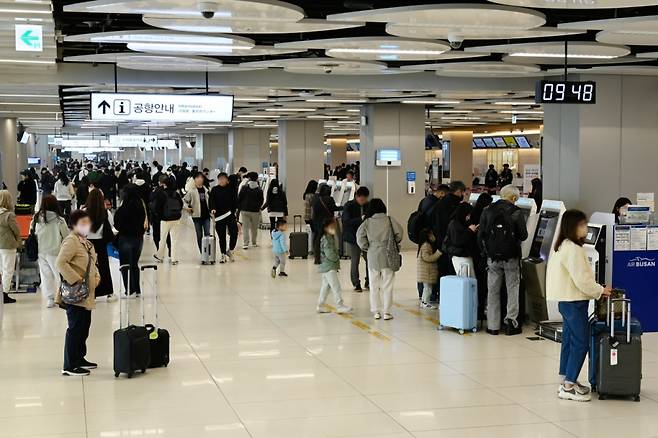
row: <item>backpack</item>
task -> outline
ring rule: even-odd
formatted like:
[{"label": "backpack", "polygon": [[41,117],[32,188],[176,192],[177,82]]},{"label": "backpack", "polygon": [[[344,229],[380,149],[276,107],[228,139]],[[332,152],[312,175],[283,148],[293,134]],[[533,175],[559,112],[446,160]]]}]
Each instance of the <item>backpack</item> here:
[{"label": "backpack", "polygon": [[438,203],[437,201],[426,211],[421,208],[422,201],[417,210],[410,215],[407,222],[407,229],[408,237],[412,243],[418,244],[420,231],[424,228],[428,227],[427,217],[430,216]]},{"label": "backpack", "polygon": [[492,215],[486,237],[485,243],[485,247],[487,255],[492,261],[506,261],[519,256],[518,242],[515,234],[513,222],[511,216],[517,207],[509,210],[500,206],[495,206],[492,212]]},{"label": "backpack", "polygon": [[179,195],[174,192],[173,194],[167,193],[167,197],[163,207],[163,220],[168,221],[179,220],[182,216],[182,209],[183,203]]}]

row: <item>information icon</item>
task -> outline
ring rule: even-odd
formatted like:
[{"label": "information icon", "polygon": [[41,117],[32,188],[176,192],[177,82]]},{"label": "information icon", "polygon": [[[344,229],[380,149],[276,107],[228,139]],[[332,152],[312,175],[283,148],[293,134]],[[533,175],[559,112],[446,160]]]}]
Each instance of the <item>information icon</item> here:
[{"label": "information icon", "polygon": [[115,99],[113,102],[113,111],[115,115],[129,115],[131,112],[131,104],[130,100],[122,99]]}]

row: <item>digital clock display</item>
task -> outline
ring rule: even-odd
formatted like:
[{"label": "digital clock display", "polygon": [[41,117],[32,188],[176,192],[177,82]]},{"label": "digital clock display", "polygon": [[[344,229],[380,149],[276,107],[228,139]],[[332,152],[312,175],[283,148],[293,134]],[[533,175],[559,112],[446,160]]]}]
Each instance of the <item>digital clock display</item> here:
[{"label": "digital clock display", "polygon": [[571,81],[550,81],[542,80],[537,83],[535,99],[536,103],[578,104],[596,104],[596,83],[593,81],[581,81],[577,82]]}]

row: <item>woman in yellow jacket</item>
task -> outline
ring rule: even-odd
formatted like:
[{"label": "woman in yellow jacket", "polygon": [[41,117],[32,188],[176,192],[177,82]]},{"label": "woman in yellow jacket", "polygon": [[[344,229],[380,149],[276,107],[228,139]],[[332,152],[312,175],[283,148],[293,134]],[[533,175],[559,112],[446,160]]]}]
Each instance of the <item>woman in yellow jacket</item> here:
[{"label": "woman in yellow jacket", "polygon": [[86,238],[91,230],[91,221],[87,212],[80,210],[76,210],[70,214],[70,224],[73,230],[63,241],[56,262],[57,268],[64,280],[71,285],[84,281],[89,266],[89,271],[87,276],[89,293],[86,298],[76,304],[65,304],[62,299],[61,288],[57,293],[55,302],[66,310],[68,322],[65,341],[63,375],[74,376],[84,376],[90,374],[89,370],[97,368],[97,364],[89,361],[85,358],[87,352],[86,343],[91,323],[91,312],[95,305],[95,290],[100,282],[100,276],[96,264],[96,255],[93,244]]},{"label": "woman in yellow jacket", "polygon": [[583,212],[576,210],[567,210],[562,217],[560,229],[554,252],[548,260],[546,285],[548,301],[558,301],[558,307],[563,319],[563,330],[559,374],[565,378],[559,389],[559,398],[577,401],[587,401],[591,399],[590,389],[577,381],[589,349],[589,333],[588,310],[590,300],[610,295],[612,289],[596,283],[594,273],[588,261],[583,245],[588,232],[587,217]]}]

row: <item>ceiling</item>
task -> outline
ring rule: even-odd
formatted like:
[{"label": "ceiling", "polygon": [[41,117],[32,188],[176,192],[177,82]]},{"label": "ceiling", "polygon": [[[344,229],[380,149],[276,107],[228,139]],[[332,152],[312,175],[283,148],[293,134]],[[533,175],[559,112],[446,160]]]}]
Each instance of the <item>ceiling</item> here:
[{"label": "ceiling", "polygon": [[[212,19],[202,18],[197,0],[97,0],[85,3],[68,0],[52,2],[54,26],[45,28],[59,36],[47,56],[61,64],[116,64],[119,70],[153,71],[153,75],[175,72],[210,72],[209,86],[150,85],[146,79],[143,84],[118,84],[120,92],[223,93],[236,95],[233,126],[274,128],[280,118],[303,118],[324,120],[327,134],[342,135],[359,132],[359,107],[366,102],[398,102],[427,106],[427,124],[433,127],[476,126],[510,122],[514,114],[520,120],[542,121],[542,107],[533,104],[533,87],[473,90],[473,83],[461,90],[445,90],[442,85],[446,80],[476,81],[480,78],[536,78],[557,73],[564,61],[564,40],[568,40],[567,56],[572,72],[611,73],[657,75],[658,67],[658,1],[630,0],[597,0],[580,9],[584,3],[573,0],[513,0],[445,2],[428,2],[404,0],[320,0],[262,1],[210,0],[203,7],[216,13]],[[49,91],[54,113],[39,117],[37,112],[18,116],[36,132],[53,132],[55,127],[69,133],[141,132],[191,134],[226,130],[230,125],[101,123],[89,121],[89,92],[114,90],[114,83],[86,80],[77,84],[65,83]],[[245,78],[254,71],[269,72],[273,69],[290,75],[345,76],[347,85],[350,77],[371,77],[383,86],[366,90],[344,86],[285,87],[263,81],[262,86],[219,85],[225,74],[245,72]],[[433,84],[424,89],[399,84],[417,82],[418,75],[436,75]],[[0,112],[3,99],[0,89]]]}]

